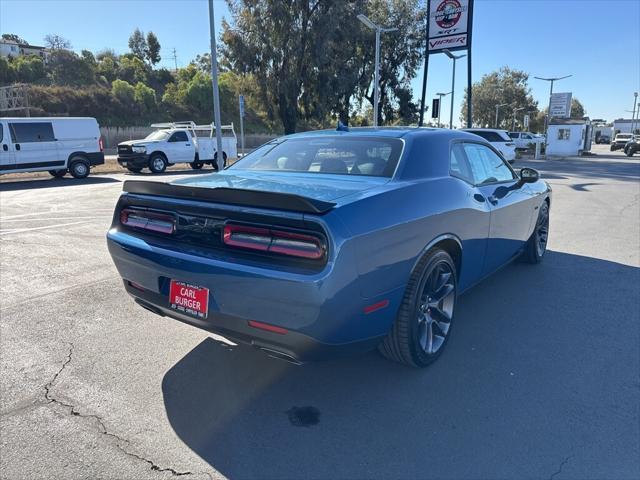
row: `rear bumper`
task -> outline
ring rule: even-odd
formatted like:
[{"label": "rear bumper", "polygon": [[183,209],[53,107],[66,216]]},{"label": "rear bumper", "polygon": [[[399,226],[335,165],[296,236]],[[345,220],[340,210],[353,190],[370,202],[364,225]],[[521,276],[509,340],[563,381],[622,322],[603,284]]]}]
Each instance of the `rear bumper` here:
[{"label": "rear bumper", "polygon": [[148,167],[149,161],[149,155],[145,154],[120,154],[117,156],[117,160],[120,165],[125,168],[144,168]]},{"label": "rear bumper", "polygon": [[92,152],[94,153],[89,153],[86,155],[90,165],[91,166],[101,165],[105,163],[105,161],[104,152]]},{"label": "rear bumper", "polygon": [[[124,282],[126,291],[143,307],[153,312],[264,350],[279,352],[300,362],[363,352],[373,349],[386,334],[393,321],[403,294],[403,288],[386,293],[379,298],[366,299],[361,296],[359,282],[353,276],[354,266],[345,258],[341,266],[329,265],[321,272],[306,274],[266,269],[230,261],[228,255],[217,258],[203,257],[184,251],[168,250],[113,228],[108,235],[109,251]],[[170,308],[169,303],[169,287],[171,279],[183,281],[209,289],[208,315],[206,319],[195,318]],[[277,333],[250,326],[249,321],[259,322],[284,329],[287,333]],[[381,302],[386,303],[380,309],[366,313],[364,307]]]}]

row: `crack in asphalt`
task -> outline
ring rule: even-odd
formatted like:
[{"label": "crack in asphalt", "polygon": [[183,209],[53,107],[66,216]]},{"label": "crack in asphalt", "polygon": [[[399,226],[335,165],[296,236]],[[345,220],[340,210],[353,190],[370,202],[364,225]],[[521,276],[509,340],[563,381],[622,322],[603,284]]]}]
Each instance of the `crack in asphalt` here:
[{"label": "crack in asphalt", "polygon": [[573,456],[574,455],[570,455],[563,460],[559,466],[557,471],[552,474],[549,478],[549,480],[553,480],[555,476],[560,474],[561,473],[564,466]]},{"label": "crack in asphalt", "polygon": [[[53,396],[51,390],[59,377],[72,360],[74,346],[73,343],[69,343],[69,352],[65,360],[60,368],[54,375],[50,381],[44,386],[45,394],[46,404],[56,404],[69,409],[72,416],[94,419],[99,427],[100,433],[115,440],[115,446],[128,456],[145,462],[149,464],[152,471],[163,472],[168,472],[175,476],[180,476],[193,475],[194,473],[189,471],[183,472],[178,471],[170,467],[163,468],[159,466],[151,460],[137,454],[129,451],[120,444],[122,443],[131,444],[128,440],[108,431],[101,417],[95,414],[84,414],[77,410],[75,405],[67,403]],[[206,474],[211,478],[207,472],[201,472]]]}]

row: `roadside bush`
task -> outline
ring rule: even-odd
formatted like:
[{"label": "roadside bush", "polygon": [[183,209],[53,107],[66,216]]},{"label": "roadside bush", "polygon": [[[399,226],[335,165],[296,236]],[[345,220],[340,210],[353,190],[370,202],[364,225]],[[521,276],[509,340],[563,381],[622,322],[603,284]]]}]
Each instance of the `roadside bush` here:
[{"label": "roadside bush", "polygon": [[134,103],[135,99],[135,88],[125,80],[116,79],[112,83],[112,92],[113,96],[122,102],[126,104],[130,104]]}]

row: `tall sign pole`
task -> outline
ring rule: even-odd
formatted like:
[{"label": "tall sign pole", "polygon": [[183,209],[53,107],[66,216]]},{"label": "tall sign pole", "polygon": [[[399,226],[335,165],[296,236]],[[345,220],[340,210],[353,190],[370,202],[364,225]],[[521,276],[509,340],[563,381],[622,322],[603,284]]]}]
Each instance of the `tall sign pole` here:
[{"label": "tall sign pole", "polygon": [[213,105],[216,136],[216,162],[218,170],[221,170],[224,165],[224,154],[222,144],[222,138],[220,112],[219,90],[218,83],[217,52],[216,44],[214,10],[213,0],[209,0],[209,17],[210,27],[211,49],[211,68],[213,92]]},{"label": "tall sign pole", "polygon": [[245,115],[245,104],[244,95],[240,94],[239,97],[239,112],[240,122],[241,144],[241,153],[244,157],[245,149],[245,145],[244,132],[243,123],[244,123],[243,119]]},{"label": "tall sign pole", "polygon": [[419,126],[422,126],[424,114],[429,56],[436,53],[441,53],[445,51],[467,50],[467,68],[468,72],[467,93],[467,126],[472,127],[472,94],[471,89],[472,85],[471,52],[473,0],[427,0],[427,21],[426,36],[425,67],[422,90],[420,118]]},{"label": "tall sign pole", "polygon": [[423,126],[425,109],[426,94],[427,78],[429,58],[430,54],[428,49],[429,37],[430,11],[431,2],[429,0],[427,3],[427,11],[425,37],[426,42],[425,51],[425,62],[423,76],[422,88],[421,103],[419,119],[419,127]]}]

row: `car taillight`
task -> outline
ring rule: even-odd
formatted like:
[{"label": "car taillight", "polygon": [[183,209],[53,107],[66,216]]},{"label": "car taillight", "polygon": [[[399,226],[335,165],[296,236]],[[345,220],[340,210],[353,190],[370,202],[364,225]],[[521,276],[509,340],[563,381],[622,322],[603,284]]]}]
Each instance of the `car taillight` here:
[{"label": "car taillight", "polygon": [[223,232],[223,243],[229,246],[247,249],[315,260],[323,258],[325,254],[325,247],[320,239],[312,235],[283,231],[268,228],[229,224],[225,226]]},{"label": "car taillight", "polygon": [[102,137],[99,137],[99,147],[101,152],[105,151],[104,150],[104,145]]},{"label": "car taillight", "polygon": [[175,230],[176,222],[175,217],[169,214],[165,214],[161,213],[141,210],[137,210],[125,208],[120,213],[120,223],[125,226],[147,230],[159,233],[172,234]]}]

